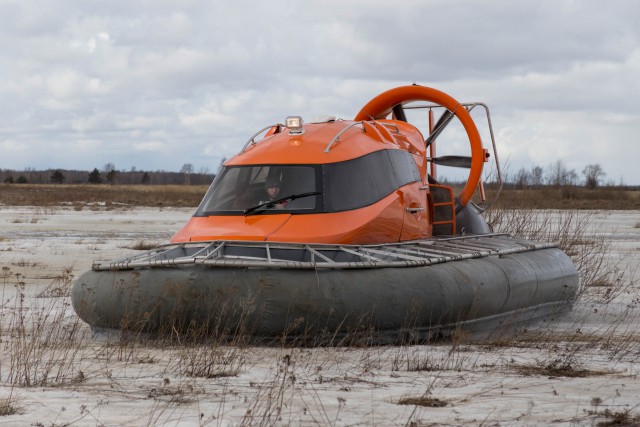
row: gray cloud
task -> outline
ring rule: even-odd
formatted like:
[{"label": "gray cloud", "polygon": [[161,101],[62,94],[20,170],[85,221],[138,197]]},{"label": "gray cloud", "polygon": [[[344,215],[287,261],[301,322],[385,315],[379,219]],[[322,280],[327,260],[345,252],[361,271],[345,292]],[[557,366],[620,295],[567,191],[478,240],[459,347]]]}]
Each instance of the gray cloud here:
[{"label": "gray cloud", "polygon": [[112,2],[65,0],[53,3],[42,0],[30,2],[8,1],[0,4],[0,97],[0,168],[52,167],[89,169],[110,162],[121,168],[178,170],[184,162],[214,169],[222,157],[230,157],[255,130],[293,114],[314,115],[324,113],[351,118],[368,99],[393,86],[415,82],[439,88],[462,100],[481,100],[491,105],[503,158],[509,158],[512,168],[549,164],[559,157],[578,170],[588,163],[601,163],[611,178],[640,184],[640,174],[631,159],[640,157],[635,138],[640,128],[636,106],[640,90],[636,76],[640,74],[640,48],[637,25],[640,20],[640,5],[633,1],[540,1],[536,2],[413,0],[391,4],[385,1],[257,2],[242,0],[227,2],[134,0],[114,6]]}]

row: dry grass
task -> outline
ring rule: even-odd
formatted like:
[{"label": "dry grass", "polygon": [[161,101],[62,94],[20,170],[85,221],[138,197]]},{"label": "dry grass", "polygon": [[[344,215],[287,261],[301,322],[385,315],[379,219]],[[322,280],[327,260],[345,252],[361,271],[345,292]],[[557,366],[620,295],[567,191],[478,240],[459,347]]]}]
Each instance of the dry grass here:
[{"label": "dry grass", "polygon": [[576,210],[565,210],[549,211],[533,209],[508,209],[497,207],[486,211],[485,216],[492,230],[496,232],[502,232],[534,240],[554,243],[571,258],[579,273],[582,293],[589,287],[605,288],[603,298],[610,300],[625,290],[625,286],[612,286],[621,283],[624,272],[624,261],[610,262],[607,257],[611,251],[612,241],[611,232],[602,229],[594,225],[595,221],[591,212]]},{"label": "dry grass", "polygon": [[17,206],[53,206],[66,205],[73,206],[76,210],[89,209],[100,207],[112,208],[116,207],[120,208],[130,206],[169,207],[197,207],[208,187],[206,186],[166,185],[160,186],[136,185],[90,185],[86,184],[70,185],[44,185],[26,184],[18,185],[0,184],[0,205]]},{"label": "dry grass", "polygon": [[[605,187],[592,190],[580,187],[557,188],[553,187],[543,187],[522,190],[510,189],[503,189],[497,203],[499,208],[514,209],[566,209],[589,210],[621,210],[640,209],[640,191],[626,190],[627,189]],[[492,200],[491,195],[491,189],[488,188],[488,200]]]},{"label": "dry grass", "polygon": [[561,358],[557,358],[549,361],[545,361],[534,365],[517,365],[513,368],[519,373],[526,376],[544,376],[552,378],[562,377],[575,378],[583,378],[600,375],[606,375],[608,372],[590,370],[581,367],[570,360],[565,360]]},{"label": "dry grass", "polygon": [[42,298],[61,297],[69,297],[71,293],[71,289],[74,277],[73,271],[73,267],[65,267],[61,273],[51,276],[51,283],[44,289],[36,294],[36,297]]},{"label": "dry grass", "polygon": [[70,305],[68,300],[61,298],[26,299],[24,276],[16,273],[15,296],[9,299],[5,293],[6,281],[2,291],[4,298],[0,321],[0,336],[11,337],[0,342],[4,355],[9,357],[0,364],[0,380],[8,384],[27,387],[64,384],[78,381],[84,375],[78,369],[78,360],[81,355],[80,344],[85,338],[86,329],[78,318],[66,316],[66,307]]}]

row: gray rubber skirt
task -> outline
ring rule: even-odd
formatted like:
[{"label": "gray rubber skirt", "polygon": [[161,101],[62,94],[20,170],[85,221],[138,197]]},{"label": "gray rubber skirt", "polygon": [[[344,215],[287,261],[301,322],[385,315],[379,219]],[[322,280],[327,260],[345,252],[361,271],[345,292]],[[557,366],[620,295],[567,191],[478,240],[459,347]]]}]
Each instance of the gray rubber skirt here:
[{"label": "gray rubber skirt", "polygon": [[407,333],[417,333],[424,337],[440,334],[446,335],[459,328],[490,329],[510,322],[531,319],[559,312],[571,304],[579,286],[578,274],[570,259],[558,248],[550,248],[527,252],[447,262],[434,265],[396,268],[335,269],[222,268],[196,264],[167,267],[85,272],[76,282],[72,292],[73,307],[80,318],[93,327],[167,333],[188,330],[231,335],[241,333],[262,337],[302,336],[313,337],[319,334],[347,334],[358,330],[392,336]]}]

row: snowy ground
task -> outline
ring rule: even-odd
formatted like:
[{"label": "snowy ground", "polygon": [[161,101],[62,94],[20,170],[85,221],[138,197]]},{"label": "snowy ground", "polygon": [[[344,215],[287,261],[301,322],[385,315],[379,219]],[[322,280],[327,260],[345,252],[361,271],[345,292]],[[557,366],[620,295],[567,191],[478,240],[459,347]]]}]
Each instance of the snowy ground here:
[{"label": "snowy ground", "polygon": [[383,425],[593,425],[605,421],[640,422],[640,286],[634,273],[640,262],[640,211],[592,212],[594,232],[611,234],[614,246],[607,261],[622,266],[625,273],[615,285],[588,288],[570,314],[550,324],[542,324],[511,339],[466,343],[445,343],[422,346],[355,348],[288,348],[175,342],[171,345],[149,340],[93,335],[87,325],[77,320],[64,291],[76,276],[90,268],[92,260],[117,258],[133,253],[137,243],[164,243],[190,216],[192,209],[137,209],[103,210],[99,206],[76,210],[69,208],[24,208],[0,207],[0,426],[125,425]]}]

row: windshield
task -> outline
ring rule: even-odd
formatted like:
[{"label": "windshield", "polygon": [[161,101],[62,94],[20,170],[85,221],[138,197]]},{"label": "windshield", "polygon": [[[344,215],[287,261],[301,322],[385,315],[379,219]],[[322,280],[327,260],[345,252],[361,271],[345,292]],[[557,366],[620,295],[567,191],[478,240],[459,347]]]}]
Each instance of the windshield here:
[{"label": "windshield", "polygon": [[[196,213],[197,216],[216,214],[228,214],[235,215],[242,214],[247,209],[294,195],[309,193],[320,193],[319,185],[320,165],[256,165],[254,166],[226,167],[221,170],[206,195]],[[320,200],[321,194],[315,194],[309,197],[297,198],[274,205],[268,211],[293,213],[314,212],[321,206]]]},{"label": "windshield", "polygon": [[289,213],[298,214],[322,212],[337,212],[356,209],[373,204],[392,193],[397,189],[412,182],[419,182],[421,178],[416,163],[411,154],[403,150],[380,150],[361,157],[341,162],[321,165],[260,165],[223,167],[205,196],[195,216]]}]

